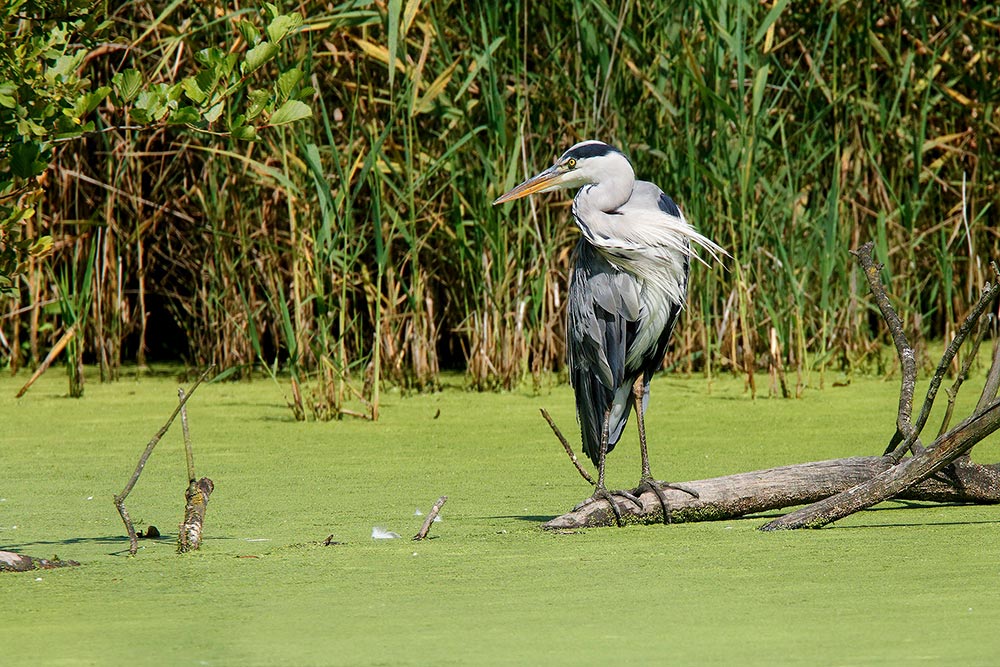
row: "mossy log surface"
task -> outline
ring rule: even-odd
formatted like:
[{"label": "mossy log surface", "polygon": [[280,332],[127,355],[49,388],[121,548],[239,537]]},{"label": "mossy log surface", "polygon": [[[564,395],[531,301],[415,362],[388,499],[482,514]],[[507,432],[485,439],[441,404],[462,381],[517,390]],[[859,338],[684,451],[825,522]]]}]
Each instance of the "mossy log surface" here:
[{"label": "mossy log surface", "polygon": [[[673,523],[731,519],[760,512],[813,503],[861,484],[893,467],[893,460],[887,456],[845,458],[799,464],[694,481],[684,482],[680,485],[697,493],[697,497],[678,489],[664,486],[663,490],[669,502],[669,521]],[[925,480],[900,493],[894,499],[988,504],[1000,503],[1000,464],[981,466],[961,457],[939,475]],[[553,530],[616,525],[615,518],[606,500],[585,501],[572,511],[546,522],[542,528]],[[638,496],[641,507],[621,495],[614,498],[624,523],[646,524],[663,522],[663,513],[656,495],[650,490]]]}]

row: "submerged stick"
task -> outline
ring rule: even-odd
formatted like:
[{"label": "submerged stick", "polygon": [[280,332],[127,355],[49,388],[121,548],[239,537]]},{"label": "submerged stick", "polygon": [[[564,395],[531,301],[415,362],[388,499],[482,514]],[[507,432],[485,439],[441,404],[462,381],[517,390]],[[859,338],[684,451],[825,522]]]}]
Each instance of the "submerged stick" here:
[{"label": "submerged stick", "polygon": [[562,445],[570,459],[582,477],[592,486],[596,486],[596,483],[586,470],[582,466],[579,462],[573,450],[547,411],[543,407],[540,411],[542,415],[547,422]]},{"label": "submerged stick", "polygon": [[122,492],[113,497],[114,504],[127,530],[130,542],[129,555],[135,555],[138,548],[138,540],[133,523],[124,504],[125,500],[137,482],[145,465],[157,443],[161,440],[177,416],[202,382],[207,378],[214,366],[207,368],[181,399],[166,422],[157,432],[149,442],[141,456],[133,473]]},{"label": "submerged stick", "polygon": [[449,497],[446,496],[441,496],[431,508],[423,525],[418,533],[413,538],[414,541],[419,541],[425,538],[429,532],[431,526],[443,506]]},{"label": "submerged stick", "polygon": [[201,542],[203,525],[209,498],[215,486],[211,479],[204,477],[196,481],[191,480],[185,495],[186,502],[184,519],[179,528],[177,553],[184,553],[199,549]]}]

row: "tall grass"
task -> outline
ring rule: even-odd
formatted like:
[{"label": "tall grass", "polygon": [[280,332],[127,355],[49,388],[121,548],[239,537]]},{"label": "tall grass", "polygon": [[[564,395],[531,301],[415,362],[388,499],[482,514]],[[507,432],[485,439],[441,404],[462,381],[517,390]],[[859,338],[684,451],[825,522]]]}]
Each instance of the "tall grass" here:
[{"label": "tall grass", "polygon": [[[848,370],[880,363],[880,342],[847,250],[872,238],[907,326],[922,337],[944,337],[977,296],[998,246],[992,203],[997,193],[996,104],[1000,9],[955,0],[915,11],[908,4],[693,2],[574,0],[567,3],[355,1],[295,5],[309,20],[284,57],[295,61],[315,89],[313,121],[266,132],[255,145],[188,131],[133,134],[113,108],[102,109],[106,132],[60,148],[40,225],[61,241],[54,265],[71,267],[74,257],[94,257],[92,315],[87,321],[85,351],[112,379],[121,360],[175,355],[194,365],[212,362],[242,374],[259,365],[288,370],[303,390],[288,401],[302,418],[377,413],[379,386],[387,381],[409,390],[433,389],[443,368],[462,368],[475,389],[508,388],[562,369],[570,250],[576,238],[565,195],[537,198],[494,210],[491,200],[576,141],[597,136],[630,153],[638,173],[673,195],[696,226],[733,253],[726,267],[694,267],[689,305],[666,363],[680,372],[745,372],[753,392],[753,368],[791,369],[798,387],[823,381],[824,369]],[[89,60],[95,79],[135,66],[151,79],[180,77],[198,49],[238,40],[237,11],[222,5],[177,6],[135,2],[114,14],[120,35],[134,46]],[[57,298],[58,286],[41,270],[27,273],[19,301],[4,305],[2,356],[13,366],[35,358],[69,321],[39,305]]]}]

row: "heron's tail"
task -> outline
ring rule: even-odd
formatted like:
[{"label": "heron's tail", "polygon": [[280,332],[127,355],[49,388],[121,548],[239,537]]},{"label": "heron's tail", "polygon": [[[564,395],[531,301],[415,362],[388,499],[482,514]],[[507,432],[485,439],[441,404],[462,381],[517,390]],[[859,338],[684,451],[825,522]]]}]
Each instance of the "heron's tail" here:
[{"label": "heron's tail", "polygon": [[610,406],[608,425],[609,436],[607,452],[610,453],[620,439],[631,411],[632,401],[630,384],[617,393],[605,386],[596,375],[586,371],[573,372],[573,385],[576,392],[577,414],[581,429],[583,451],[596,467],[599,462],[600,447],[605,416],[605,406]]}]

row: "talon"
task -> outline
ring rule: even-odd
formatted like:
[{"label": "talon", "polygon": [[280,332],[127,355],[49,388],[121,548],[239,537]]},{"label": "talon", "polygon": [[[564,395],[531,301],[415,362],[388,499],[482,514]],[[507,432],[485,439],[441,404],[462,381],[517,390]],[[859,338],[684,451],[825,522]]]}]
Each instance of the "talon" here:
[{"label": "talon", "polygon": [[643,506],[638,496],[642,494],[634,494],[627,490],[619,490],[610,492],[613,495],[617,495],[625,498],[635,504],[637,508],[641,511]]},{"label": "talon", "polygon": [[695,498],[700,498],[699,493],[694,489],[685,485],[676,483],[659,482],[654,480],[653,483],[661,488],[668,488],[681,491]]},{"label": "talon", "polygon": [[669,502],[659,482],[651,478],[643,478],[640,482],[636,489],[636,494],[640,495],[647,489],[651,491],[656,495],[660,505],[664,524],[669,524],[672,522],[670,512]]},{"label": "talon", "polygon": [[616,523],[618,527],[623,527],[621,512],[614,500],[612,495],[620,495],[620,492],[609,492],[606,488],[600,487],[594,493],[591,498],[583,502],[585,504],[599,500],[605,500],[611,509],[615,517]]}]

